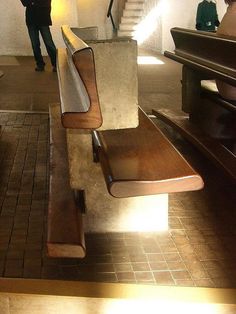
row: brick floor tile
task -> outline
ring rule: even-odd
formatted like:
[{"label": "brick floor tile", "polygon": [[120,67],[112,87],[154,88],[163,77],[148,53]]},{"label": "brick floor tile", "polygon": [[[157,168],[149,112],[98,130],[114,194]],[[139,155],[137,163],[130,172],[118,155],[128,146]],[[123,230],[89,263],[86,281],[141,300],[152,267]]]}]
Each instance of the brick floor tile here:
[{"label": "brick floor tile", "polygon": [[135,272],[135,276],[137,283],[150,283],[154,284],[155,282],[154,278],[152,273],[147,271],[148,272],[141,271],[139,272]]},{"label": "brick floor tile", "polygon": [[97,271],[94,275],[94,280],[98,282],[117,282],[117,278],[116,273],[112,272],[98,272],[97,274]]},{"label": "brick floor tile", "polygon": [[24,250],[18,250],[14,249],[16,250],[9,250],[8,249],[7,254],[6,256],[7,260],[23,260],[24,258]]},{"label": "brick floor tile", "polygon": [[186,268],[186,266],[184,262],[182,261],[167,261],[167,263],[169,270],[185,270]]},{"label": "brick floor tile", "polygon": [[112,254],[112,259],[113,263],[129,263],[131,261],[130,256],[128,252],[123,253],[125,254]]},{"label": "brick floor tile", "polygon": [[146,254],[147,260],[150,262],[165,261],[164,255],[159,253],[152,253],[150,254]]},{"label": "brick floor tile", "polygon": [[150,268],[149,263],[142,262],[136,263],[138,262],[132,262],[132,265],[133,271],[150,271]]},{"label": "brick floor tile", "polygon": [[61,274],[60,267],[57,265],[50,266],[48,265],[49,266],[44,266],[42,269],[41,275],[42,279],[57,279],[61,278]]},{"label": "brick floor tile", "polygon": [[[232,287],[236,286],[236,256],[235,242],[236,238],[235,224],[236,216],[231,210],[232,198],[228,197],[222,202],[219,197],[211,198],[206,189],[199,193],[174,193],[169,196],[169,230],[163,233],[137,233],[127,232],[100,234],[86,234],[87,255],[85,259],[54,259],[46,256],[46,223],[45,219],[47,211],[49,158],[48,147],[48,114],[0,113],[0,122],[2,128],[0,146],[0,163],[1,167],[0,184],[0,275],[10,277],[80,280],[108,282],[121,282],[166,285],[216,287]],[[222,203],[227,210],[222,214]],[[205,184],[208,189],[210,184]]]},{"label": "brick floor tile", "polygon": [[175,271],[171,271],[171,274],[174,279],[179,280],[190,280],[191,278],[191,276],[188,271],[184,270],[179,270]]},{"label": "brick floor tile", "polygon": [[169,268],[168,269],[168,264],[164,261],[158,261],[160,262],[156,261],[158,262],[149,262],[151,270],[156,271],[164,270],[168,270]]},{"label": "brick floor tile", "polygon": [[162,271],[156,272],[157,271],[153,272],[153,275],[155,279],[157,284],[162,285],[175,285],[175,283],[172,276],[171,277],[171,272],[167,271]]},{"label": "brick floor tile", "polygon": [[163,253],[163,255],[165,259],[167,262],[174,261],[181,261],[181,257],[178,252],[173,252],[175,253]]},{"label": "brick floor tile", "polygon": [[0,258],[0,276],[2,277],[4,273],[4,270],[5,264],[4,260],[1,260]]},{"label": "brick floor tile", "polygon": [[176,285],[178,286],[189,287],[193,287],[195,286],[195,282],[193,280],[185,279],[175,279]]},{"label": "brick floor tile", "polygon": [[5,266],[4,276],[7,277],[22,277],[23,273],[23,259],[19,260],[18,260],[12,259],[14,260],[7,260]]},{"label": "brick floor tile", "polygon": [[130,261],[133,262],[147,262],[147,258],[146,254],[140,254],[138,251],[137,254],[131,253],[130,254]]},{"label": "brick floor tile", "polygon": [[96,263],[95,270],[97,273],[101,272],[106,273],[104,272],[108,272],[110,273],[115,271],[114,269],[114,265],[111,263],[99,263],[101,264],[97,264]]},{"label": "brick floor tile", "polygon": [[114,266],[115,271],[118,272],[129,272],[133,270],[132,267],[131,263],[115,263]]},{"label": "brick floor tile", "polygon": [[197,287],[205,287],[207,288],[216,287],[214,282],[210,279],[208,278],[206,279],[195,279],[194,282]]},{"label": "brick floor tile", "polygon": [[118,272],[116,273],[118,281],[121,282],[127,283],[130,282],[135,282],[135,277],[133,272]]}]

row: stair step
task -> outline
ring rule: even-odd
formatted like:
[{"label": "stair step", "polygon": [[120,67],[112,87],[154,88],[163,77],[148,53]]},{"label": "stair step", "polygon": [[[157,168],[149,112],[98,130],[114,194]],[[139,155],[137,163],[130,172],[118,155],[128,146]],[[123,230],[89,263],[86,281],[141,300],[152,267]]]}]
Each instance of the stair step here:
[{"label": "stair step", "polygon": [[128,3],[140,3],[144,4],[145,2],[145,0],[127,0]]},{"label": "stair step", "polygon": [[118,30],[117,35],[119,37],[133,37],[133,33],[135,32],[131,31]]},{"label": "stair step", "polygon": [[120,23],[117,35],[119,37],[133,37],[138,26],[138,25],[141,21],[143,16],[143,11],[145,0],[126,0],[125,8],[123,11],[123,15],[121,18],[121,23]]},{"label": "stair step", "polygon": [[142,17],[143,13],[143,10],[129,10],[125,9],[123,12],[123,16],[126,17]]},{"label": "stair step", "polygon": [[137,23],[121,23],[119,27],[119,30],[128,31],[134,31],[137,27]]},{"label": "stair step", "polygon": [[141,2],[126,2],[125,7],[125,9],[130,10],[142,10],[143,8],[143,3]]},{"label": "stair step", "polygon": [[128,23],[132,24],[134,23],[138,24],[141,20],[141,17],[132,17],[122,16],[121,19],[121,24],[130,24]]}]

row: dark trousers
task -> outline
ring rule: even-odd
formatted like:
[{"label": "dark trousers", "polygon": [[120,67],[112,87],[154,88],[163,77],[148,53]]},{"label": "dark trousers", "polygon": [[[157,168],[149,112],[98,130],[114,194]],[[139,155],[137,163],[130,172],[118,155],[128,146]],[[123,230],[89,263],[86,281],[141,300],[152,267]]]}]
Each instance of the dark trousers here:
[{"label": "dark trousers", "polygon": [[35,60],[38,67],[44,67],[45,63],[42,56],[40,45],[40,41],[39,34],[41,34],[43,40],[48,54],[50,58],[52,66],[55,67],[56,65],[56,48],[54,43],[52,37],[49,26],[38,26],[28,25],[28,31],[30,38],[34,55]]}]

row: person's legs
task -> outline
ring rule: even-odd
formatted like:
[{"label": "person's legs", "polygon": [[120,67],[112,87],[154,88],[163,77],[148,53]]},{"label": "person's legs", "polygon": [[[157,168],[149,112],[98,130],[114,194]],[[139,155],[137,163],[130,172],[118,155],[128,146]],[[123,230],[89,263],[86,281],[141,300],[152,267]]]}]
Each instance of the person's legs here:
[{"label": "person's legs", "polygon": [[45,63],[42,56],[40,45],[39,32],[39,28],[35,26],[29,25],[28,26],[28,31],[31,42],[32,47],[36,64],[37,66],[35,70],[38,71],[43,71],[44,69]]},{"label": "person's legs", "polygon": [[49,26],[41,26],[39,29],[45,45],[47,51],[51,61],[53,68],[56,68],[56,48],[54,43],[52,37]]}]

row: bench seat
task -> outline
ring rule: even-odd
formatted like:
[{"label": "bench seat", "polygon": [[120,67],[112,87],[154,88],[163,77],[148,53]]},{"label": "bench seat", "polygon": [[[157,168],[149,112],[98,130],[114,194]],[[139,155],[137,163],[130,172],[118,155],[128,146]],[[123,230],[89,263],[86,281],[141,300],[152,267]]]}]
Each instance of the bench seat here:
[{"label": "bench seat", "polygon": [[49,194],[48,217],[47,226],[48,230],[47,237],[47,245],[48,255],[51,257],[71,257],[83,258],[85,255],[85,244],[82,219],[82,214],[79,207],[76,203],[73,191],[70,186],[69,181],[69,177],[68,160],[66,142],[66,130],[61,126],[60,111],[60,106],[55,104],[49,107],[50,123],[50,189]]},{"label": "bench seat", "polygon": [[212,33],[179,28],[171,28],[171,33],[175,46],[174,52],[165,51],[165,56],[182,64],[182,110],[190,115],[178,114],[164,109],[153,111],[154,114],[177,130],[189,140],[211,160],[225,172],[235,183],[236,173],[236,130],[235,126],[236,120],[236,102],[233,100],[225,100],[219,93],[215,83],[215,79],[231,85],[236,86],[236,69],[235,65],[236,41],[234,37],[219,35]]},{"label": "bench seat", "polygon": [[160,119],[175,129],[184,137],[191,142],[200,150],[212,161],[216,164],[215,165],[221,168],[227,176],[235,181],[236,179],[236,168],[235,155],[232,153],[224,146],[218,141],[202,132],[198,126],[194,124],[189,121],[189,116],[182,112],[172,110],[164,109],[157,110],[152,110],[153,114]]},{"label": "bench seat", "polygon": [[175,148],[152,121],[148,117],[140,108],[139,110],[139,119],[140,125],[136,128],[128,129],[103,131],[97,132],[100,144],[98,147],[99,160],[101,164],[109,193],[115,197],[126,197],[188,191],[201,189],[203,185],[202,179]]},{"label": "bench seat", "polygon": [[201,88],[201,96],[204,98],[208,98],[212,100],[223,108],[235,115],[236,111],[236,101],[232,100],[228,100],[223,98],[219,93],[216,86],[215,82],[202,81]]}]

